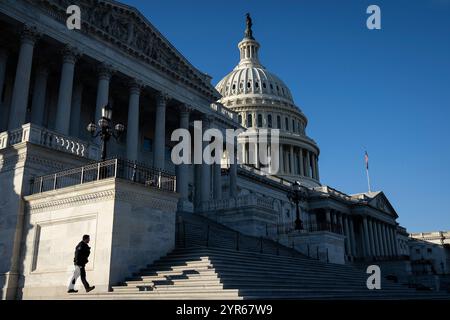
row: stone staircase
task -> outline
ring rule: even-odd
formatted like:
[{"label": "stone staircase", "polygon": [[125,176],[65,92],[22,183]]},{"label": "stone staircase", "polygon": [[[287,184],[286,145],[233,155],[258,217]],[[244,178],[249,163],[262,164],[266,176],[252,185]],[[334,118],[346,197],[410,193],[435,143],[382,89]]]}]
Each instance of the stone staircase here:
[{"label": "stone staircase", "polygon": [[[214,245],[213,236],[187,229],[186,227],[182,242],[178,237],[178,247],[171,253],[136,273],[122,284],[112,288],[112,292],[101,294],[81,294],[71,295],[76,299],[173,299],[177,300],[190,299],[218,299],[223,300],[248,299],[449,299],[448,295],[438,292],[422,292],[382,279],[381,290],[369,290],[366,286],[367,274],[351,266],[326,263],[306,257],[289,248],[280,248],[276,241],[269,245],[261,242],[252,250],[251,246],[247,248],[232,241],[218,242]],[[220,224],[215,224],[214,236],[226,238],[220,231],[230,231],[225,227],[221,228]],[[232,231],[236,240],[244,236]],[[258,244],[258,237],[250,240]],[[194,218],[205,223],[209,220]],[[205,230],[198,226],[197,230]],[[212,224],[207,228],[211,230]]]}]

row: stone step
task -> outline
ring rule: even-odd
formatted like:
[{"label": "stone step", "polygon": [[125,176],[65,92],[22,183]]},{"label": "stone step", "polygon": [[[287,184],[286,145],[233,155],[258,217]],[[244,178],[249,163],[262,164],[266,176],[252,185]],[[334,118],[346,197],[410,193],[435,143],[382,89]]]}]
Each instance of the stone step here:
[{"label": "stone step", "polygon": [[[137,274],[144,275],[160,275],[183,274],[183,271],[194,273],[200,272],[211,271],[220,274],[237,274],[266,276],[271,275],[275,276],[290,277],[296,276],[303,279],[307,279],[312,276],[318,278],[332,280],[336,279],[351,280],[358,280],[365,283],[367,279],[367,276],[363,274],[355,275],[348,273],[341,273],[330,270],[329,272],[318,272],[314,270],[302,270],[299,268],[294,269],[282,268],[272,268],[263,266],[227,265],[224,263],[222,264],[206,265],[194,267],[165,267],[167,268],[158,267],[143,269]],[[190,275],[186,272],[186,276]]]},{"label": "stone step", "polygon": [[[245,261],[241,261],[232,259],[228,260],[222,258],[220,259],[210,259],[210,261],[200,261],[202,262],[192,261],[185,262],[179,261],[170,261],[158,262],[148,267],[140,270],[143,272],[147,272],[157,270],[178,270],[190,268],[195,268],[210,267],[221,268],[228,265],[233,262],[237,265],[244,267],[248,267],[254,270],[267,269],[271,269],[275,268],[281,272],[286,271],[291,272],[296,269],[303,269],[302,272],[312,272],[316,273],[320,271],[327,272],[332,270],[335,275],[349,275],[349,270],[336,270],[329,266],[318,268],[314,268],[310,266],[305,266],[294,264],[289,265],[287,264],[280,264],[261,262],[257,264]],[[361,274],[361,271],[357,272]]]}]

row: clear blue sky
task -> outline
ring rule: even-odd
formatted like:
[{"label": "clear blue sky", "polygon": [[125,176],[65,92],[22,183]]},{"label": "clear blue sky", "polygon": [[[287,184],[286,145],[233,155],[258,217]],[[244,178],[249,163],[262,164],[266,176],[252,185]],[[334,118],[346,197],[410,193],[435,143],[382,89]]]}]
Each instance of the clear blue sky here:
[{"label": "clear blue sky", "polygon": [[[242,39],[245,26],[244,13],[250,12],[253,19],[254,36],[261,44],[260,55],[263,65],[283,79],[290,88],[297,104],[309,118],[308,133],[321,147],[320,166],[322,182],[348,194],[367,191],[363,157],[365,148],[369,151],[372,189],[384,191],[400,216],[399,222],[411,232],[441,230],[450,230],[450,124],[450,0],[341,1],[311,0],[306,1],[270,0],[198,0],[192,1],[162,0],[122,0],[139,9],[183,55],[202,71],[212,75],[214,85],[238,63],[237,43]],[[371,3],[380,6],[382,14],[382,30],[369,31],[366,27],[366,9]]]}]

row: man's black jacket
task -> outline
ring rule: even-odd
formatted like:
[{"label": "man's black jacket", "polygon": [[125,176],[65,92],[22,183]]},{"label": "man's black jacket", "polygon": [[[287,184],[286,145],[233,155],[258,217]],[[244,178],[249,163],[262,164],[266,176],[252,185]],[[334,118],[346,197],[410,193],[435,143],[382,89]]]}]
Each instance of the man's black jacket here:
[{"label": "man's black jacket", "polygon": [[81,241],[76,247],[75,251],[74,264],[78,266],[84,267],[87,264],[89,255],[90,255],[90,247],[83,241]]}]

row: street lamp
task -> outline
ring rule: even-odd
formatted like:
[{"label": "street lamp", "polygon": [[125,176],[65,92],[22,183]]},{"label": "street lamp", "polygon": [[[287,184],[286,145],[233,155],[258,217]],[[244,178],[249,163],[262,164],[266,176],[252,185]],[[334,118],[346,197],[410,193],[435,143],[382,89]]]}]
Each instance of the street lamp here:
[{"label": "street lamp", "polygon": [[107,151],[107,143],[112,136],[117,140],[121,136],[125,130],[125,126],[123,124],[119,123],[115,125],[114,129],[110,126],[112,118],[112,109],[108,104],[102,108],[102,118],[98,122],[99,129],[97,132],[97,125],[93,122],[88,125],[87,128],[93,138],[100,136],[102,143],[102,147],[101,160],[105,162]]},{"label": "street lamp", "polygon": [[295,203],[296,205],[296,215],[295,226],[295,230],[302,230],[303,228],[303,223],[300,218],[299,202],[307,199],[307,192],[305,187],[301,186],[300,182],[298,181],[294,181],[296,182],[292,183],[292,188],[289,192],[287,196],[290,201]]}]

